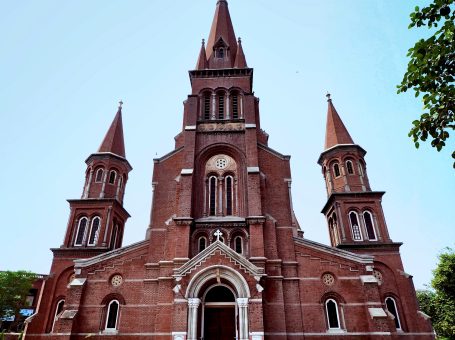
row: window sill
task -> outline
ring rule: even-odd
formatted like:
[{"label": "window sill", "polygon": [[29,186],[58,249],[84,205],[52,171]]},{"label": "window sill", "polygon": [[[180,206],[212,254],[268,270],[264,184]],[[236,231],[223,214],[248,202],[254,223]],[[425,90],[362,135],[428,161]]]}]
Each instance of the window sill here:
[{"label": "window sill", "polygon": [[106,329],[101,332],[103,334],[112,335],[116,335],[118,334],[118,330],[116,329]]},{"label": "window sill", "polygon": [[327,330],[327,333],[334,334],[339,334],[346,333],[347,331],[343,329],[331,329]]}]

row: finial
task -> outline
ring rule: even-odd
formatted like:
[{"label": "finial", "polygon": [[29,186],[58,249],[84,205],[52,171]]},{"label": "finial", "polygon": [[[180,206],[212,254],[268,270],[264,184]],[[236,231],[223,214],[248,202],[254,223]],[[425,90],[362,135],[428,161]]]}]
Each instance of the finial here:
[{"label": "finial", "polygon": [[328,91],[326,95],[328,101],[331,101],[331,95]]},{"label": "finial", "polygon": [[121,99],[119,102],[119,107],[118,107],[120,111],[122,108],[123,102]]},{"label": "finial", "polygon": [[202,46],[205,46],[205,39],[202,39]]},{"label": "finial", "polygon": [[240,36],[238,39],[238,44],[241,44],[242,41]]}]

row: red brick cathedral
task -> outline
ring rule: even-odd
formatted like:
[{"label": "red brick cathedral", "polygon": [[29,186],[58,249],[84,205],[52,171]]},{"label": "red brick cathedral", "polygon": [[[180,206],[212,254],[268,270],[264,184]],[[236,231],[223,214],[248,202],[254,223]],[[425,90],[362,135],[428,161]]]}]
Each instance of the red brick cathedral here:
[{"label": "red brick cathedral", "polygon": [[88,157],[82,198],[69,200],[70,214],[63,245],[52,250],[54,256],[49,277],[45,283],[37,313],[28,320],[27,339],[76,339],[93,338],[197,340],[250,339],[434,339],[429,319],[419,308],[411,276],[404,271],[399,252],[401,244],[391,240],[381,205],[384,192],[371,190],[364,158],[366,151],[354,142],[339,116],[329,96],[325,148],[318,159],[326,185],[328,199],[321,212],[326,216],[331,246],[305,239],[293,211],[291,189],[290,157],[268,147],[268,134],[260,126],[259,102],[252,89],[253,69],[248,67],[240,39],[236,39],[226,0],[218,0],[208,42],[203,42],[195,69],[189,72],[192,90],[184,104],[182,131],[175,138],[175,149],[154,161],[153,188],[150,223],[143,241],[122,247],[125,224],[129,216],[123,205],[124,194],[131,166],[125,156],[121,105],[98,151]]}]

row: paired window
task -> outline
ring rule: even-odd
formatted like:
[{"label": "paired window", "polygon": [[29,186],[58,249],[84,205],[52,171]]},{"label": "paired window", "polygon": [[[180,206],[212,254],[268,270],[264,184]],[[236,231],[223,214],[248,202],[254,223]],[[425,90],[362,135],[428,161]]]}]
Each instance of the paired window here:
[{"label": "paired window", "polygon": [[227,92],[222,90],[217,92],[216,91],[216,95],[209,91],[204,92],[202,96],[201,103],[201,118],[205,120],[216,119],[239,119],[241,114],[241,99],[238,91],[234,90],[231,92]]},{"label": "paired window", "polygon": [[327,299],[325,303],[325,308],[328,325],[328,329],[331,330],[341,329],[339,315],[337,302],[333,299]]},{"label": "paired window", "polygon": [[101,221],[102,220],[98,217],[96,217],[92,220],[88,243],[88,246],[94,246],[97,244],[99,233]]},{"label": "paired window", "polygon": [[[217,215],[217,201],[222,199],[223,203],[223,210],[225,210],[221,213],[230,216],[234,215],[234,179],[232,175],[229,175],[223,178],[222,179],[221,185],[219,185],[219,179],[213,175],[209,177],[208,185],[209,197],[208,205],[209,203],[209,215],[213,216]],[[220,186],[224,193],[220,194],[219,192]],[[223,180],[224,182],[224,189],[223,186]]]},{"label": "paired window", "polygon": [[[370,211],[364,211],[361,215],[363,218],[363,222],[365,227],[366,233],[366,238],[371,241],[376,241],[377,239],[373,216]],[[360,224],[359,215],[354,210],[349,213],[349,218],[353,239],[355,241],[362,241],[364,237],[361,229]]]},{"label": "paired window", "polygon": [[117,330],[118,326],[118,321],[119,309],[120,305],[118,301],[117,300],[113,300],[108,304],[106,318],[105,330],[111,331],[116,330]]},{"label": "paired window", "polygon": [[394,316],[394,320],[396,329],[401,329],[401,324],[398,312],[397,305],[395,299],[391,297],[387,297],[385,300],[386,307],[389,312]]},{"label": "paired window", "polygon": [[98,183],[102,182],[103,180],[103,175],[104,171],[103,168],[99,168],[96,172],[95,177],[95,182]]}]

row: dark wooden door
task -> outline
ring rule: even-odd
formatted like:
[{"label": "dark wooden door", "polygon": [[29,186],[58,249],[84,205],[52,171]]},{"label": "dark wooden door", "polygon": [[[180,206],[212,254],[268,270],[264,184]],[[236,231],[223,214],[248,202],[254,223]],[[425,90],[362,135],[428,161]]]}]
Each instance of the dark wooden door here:
[{"label": "dark wooden door", "polygon": [[235,339],[235,306],[229,306],[217,307],[211,306],[205,308],[204,319],[204,340],[231,340]]}]

